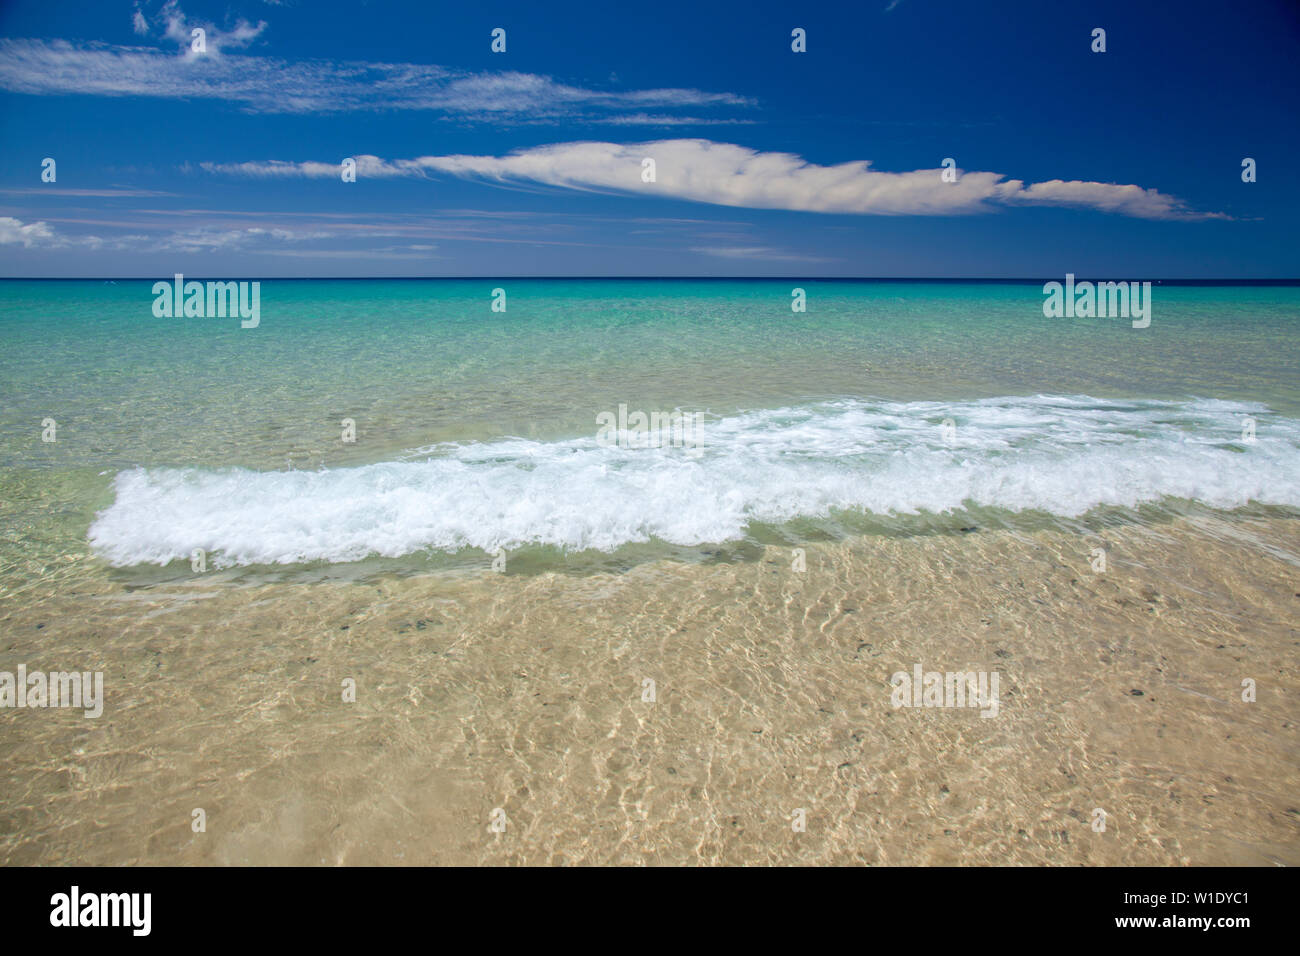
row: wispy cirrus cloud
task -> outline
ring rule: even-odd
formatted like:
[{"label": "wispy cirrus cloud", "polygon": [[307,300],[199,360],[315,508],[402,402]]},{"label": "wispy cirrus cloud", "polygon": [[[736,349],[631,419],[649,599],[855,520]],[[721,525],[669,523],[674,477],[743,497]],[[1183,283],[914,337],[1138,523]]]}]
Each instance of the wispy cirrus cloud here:
[{"label": "wispy cirrus cloud", "polygon": [[[726,206],[859,215],[956,215],[982,213],[1009,206],[1077,207],[1145,219],[1168,220],[1227,219],[1225,214],[1196,212],[1181,200],[1152,188],[1101,182],[1055,180],[1029,184],[996,172],[960,172],[955,182],[944,182],[941,168],[889,173],[873,169],[869,161],[859,160],[828,166],[813,164],[792,153],[762,152],[747,147],[701,139],[678,139],[623,145],[605,142],[571,142],[519,150],[504,156],[446,155],[389,161],[372,155],[356,156],[358,178],[424,177],[436,173],[502,184],[528,183],[561,188],[675,198]],[[229,164],[205,163],[200,167],[208,172],[259,178],[338,177],[339,163],[270,161]],[[656,182],[641,182],[642,160],[655,159]]]},{"label": "wispy cirrus cloud", "polygon": [[[292,61],[271,57],[223,52],[249,45],[267,26],[240,21],[228,32],[211,27],[207,37],[208,54],[193,54],[188,43],[193,24],[172,3],[163,8],[163,38],[181,44],[177,53],[148,47],[31,39],[0,39],[0,89],[23,94],[220,100],[248,112],[300,114],[369,111],[428,111],[461,120],[507,122],[522,125],[559,120],[646,126],[703,125],[744,121],[733,117],[685,114],[680,111],[752,107],[754,100],[732,93],[679,88],[636,90],[596,89],[568,84],[546,76],[513,71],[473,72],[427,64],[318,60]],[[146,31],[153,29],[140,15]]]},{"label": "wispy cirrus cloud", "polygon": [[42,187],[18,188],[0,188],[0,194],[27,196],[87,198],[124,198],[169,197],[177,195],[168,191],[113,187],[99,189],[89,188],[66,188],[46,186]]},{"label": "wispy cirrus cloud", "polygon": [[333,233],[321,231],[304,232],[287,229],[254,227],[242,229],[223,229],[205,228],[177,231],[159,241],[156,248],[186,252],[243,249],[272,242],[276,243],[312,241],[333,238]]},{"label": "wispy cirrus cloud", "polygon": [[[114,211],[110,216],[80,211],[41,218],[0,215],[0,246],[53,254],[86,254],[106,251],[200,255],[215,253],[312,259],[426,259],[445,242],[485,244],[600,248],[608,244],[585,233],[591,217],[505,211],[443,210],[435,215],[421,213],[356,215],[352,213],[230,209],[177,208]],[[178,226],[177,221],[203,220],[201,225]]]},{"label": "wispy cirrus cloud", "polygon": [[13,217],[0,217],[0,245],[20,246],[30,249],[128,249],[154,251],[199,252],[222,250],[242,250],[276,244],[308,242],[334,238],[334,234],[326,231],[268,227],[225,228],[208,226],[169,231],[161,234],[122,234],[111,236],[91,234],[67,234],[56,229],[46,221],[25,222]]},{"label": "wispy cirrus cloud", "polygon": [[710,247],[694,247],[689,251],[703,255],[732,260],[827,262],[836,260],[826,258],[803,255],[772,247],[738,246],[712,246]]}]

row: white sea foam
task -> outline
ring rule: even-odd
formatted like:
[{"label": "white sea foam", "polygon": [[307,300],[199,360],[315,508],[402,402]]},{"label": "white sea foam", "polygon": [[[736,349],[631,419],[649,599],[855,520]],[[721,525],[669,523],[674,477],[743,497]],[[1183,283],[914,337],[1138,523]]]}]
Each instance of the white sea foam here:
[{"label": "white sea foam", "polygon": [[[591,437],[545,442],[517,439],[431,446],[399,461],[313,472],[264,472],[241,469],[137,468],[115,476],[115,502],[96,517],[88,536],[96,551],[116,566],[170,562],[202,547],[216,566],[350,560],[434,550],[514,548],[531,544],[610,551],[624,544],[657,539],[682,546],[737,539],[751,521],[774,523],[846,509],[883,515],[941,513],[976,506],[1077,516],[1102,505],[1134,506],[1169,498],[1192,499],[1222,509],[1257,503],[1300,506],[1300,422],[1271,414],[1261,406],[1213,400],[1178,402],[1100,400],[1081,396],[1037,396],[950,403],[838,402],[744,413],[699,425],[700,457],[687,457],[678,448],[614,448]],[[1242,442],[1242,419],[1249,415],[1259,422],[1256,442]],[[945,441],[943,420],[955,422],[955,435]]]}]

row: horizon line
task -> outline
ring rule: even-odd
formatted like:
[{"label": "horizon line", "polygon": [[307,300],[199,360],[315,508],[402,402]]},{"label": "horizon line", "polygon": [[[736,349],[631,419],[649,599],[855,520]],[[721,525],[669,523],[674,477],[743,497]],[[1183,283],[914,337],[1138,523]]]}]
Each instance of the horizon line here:
[{"label": "horizon line", "polygon": [[[992,277],[984,276],[830,276],[788,275],[766,276],[719,275],[481,275],[392,275],[318,276],[243,276],[241,281],[485,281],[490,280],[513,281],[742,281],[858,282],[1037,283],[1060,280],[1061,275]],[[1110,276],[1073,274],[1077,282],[1100,281],[1150,282],[1154,284],[1217,285],[1300,285],[1300,277],[1260,277],[1214,278],[1175,277],[1118,279]],[[0,276],[0,281],[172,281],[156,274],[127,276]],[[230,274],[224,274],[222,281],[232,281]]]}]

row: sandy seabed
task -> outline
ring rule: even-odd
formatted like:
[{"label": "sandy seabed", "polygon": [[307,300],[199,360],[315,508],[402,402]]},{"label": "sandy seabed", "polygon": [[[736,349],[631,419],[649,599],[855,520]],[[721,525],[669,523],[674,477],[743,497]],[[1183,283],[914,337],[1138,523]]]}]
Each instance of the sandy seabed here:
[{"label": "sandy seabed", "polygon": [[[791,549],[769,547],[759,561],[648,562],[620,573],[391,575],[350,582],[236,584],[214,578],[132,589],[86,557],[86,573],[29,589],[0,605],[0,669],[103,670],[106,704],[99,720],[70,709],[0,711],[0,862],[7,864],[921,864],[1260,865],[1300,863],[1300,750],[1297,660],[1300,638],[1300,518],[1223,518],[1113,527],[1094,537],[1056,531],[858,538],[806,548],[806,572],[794,571]],[[992,670],[1000,675],[1000,711],[892,707],[890,675],[920,663],[927,671]],[[1095,547],[1106,548],[1106,571],[1091,568]],[[1245,678],[1256,682],[1256,701],[1242,701]],[[343,701],[346,679],[355,680],[356,702]],[[191,825],[201,807],[207,830]],[[504,833],[490,824],[504,810]]]}]

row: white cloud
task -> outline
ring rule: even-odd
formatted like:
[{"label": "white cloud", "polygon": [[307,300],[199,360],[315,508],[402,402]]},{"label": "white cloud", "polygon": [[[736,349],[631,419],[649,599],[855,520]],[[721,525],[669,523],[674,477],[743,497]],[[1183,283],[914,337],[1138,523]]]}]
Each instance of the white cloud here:
[{"label": "white cloud", "polygon": [[[288,178],[339,178],[341,174],[341,162],[326,162],[316,161],[296,162],[272,160],[225,164],[205,162],[198,164],[206,172],[265,179]],[[372,179],[379,178],[422,177],[427,173],[420,160],[403,160],[387,161],[375,156],[363,154],[355,157],[358,177]]]},{"label": "white cloud", "polygon": [[55,240],[54,231],[44,222],[37,222],[25,224],[20,220],[12,217],[0,217],[0,245],[9,245],[20,244],[27,248],[50,243]]},{"label": "white cloud", "polygon": [[[167,0],[159,12],[158,17],[164,24],[163,35],[177,44],[184,55],[196,57],[202,55],[219,55],[227,48],[241,49],[246,47],[266,30],[267,22],[261,21],[254,25],[241,17],[230,31],[222,30],[209,21],[189,20],[179,6],[178,0]],[[148,35],[149,24],[137,5],[133,19],[133,28],[138,35]],[[204,32],[205,54],[196,54],[192,50],[193,31],[200,27]]]},{"label": "white cloud", "polygon": [[1180,200],[1152,189],[1147,189],[1134,185],[1120,185],[1095,182],[1051,180],[1026,186],[1016,181],[1016,185],[1022,187],[1006,196],[1006,202],[1050,205],[1091,207],[1102,211],[1156,219],[1197,218],[1231,218],[1221,214],[1198,214],[1190,211]]},{"label": "white cloud", "polygon": [[[961,172],[956,182],[943,182],[941,168],[889,173],[872,169],[869,161],[861,160],[830,166],[815,165],[791,153],[761,152],[746,147],[700,139],[679,139],[624,145],[605,142],[572,142],[520,150],[502,157],[463,155],[429,156],[406,160],[386,160],[370,155],[356,156],[358,178],[419,177],[439,173],[506,184],[528,183],[579,190],[619,192],[682,199],[724,206],[863,215],[953,215],[979,213],[1010,205],[1083,207],[1145,219],[1230,218],[1219,213],[1197,213],[1176,197],[1134,185],[1058,180],[1029,184],[992,172]],[[339,163],[267,161],[232,164],[200,164],[208,172],[257,177],[338,177]],[[641,182],[643,158],[656,160],[656,183]]]}]

